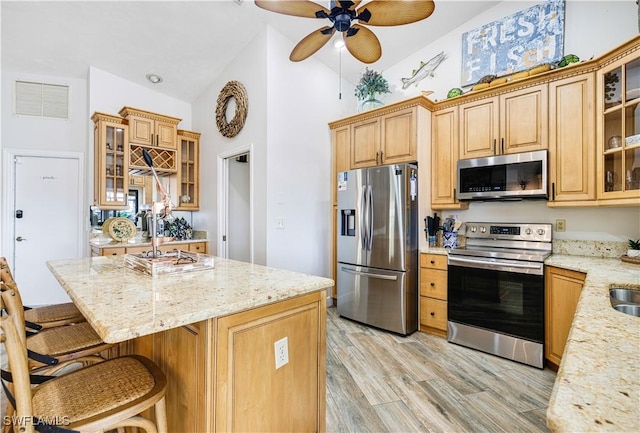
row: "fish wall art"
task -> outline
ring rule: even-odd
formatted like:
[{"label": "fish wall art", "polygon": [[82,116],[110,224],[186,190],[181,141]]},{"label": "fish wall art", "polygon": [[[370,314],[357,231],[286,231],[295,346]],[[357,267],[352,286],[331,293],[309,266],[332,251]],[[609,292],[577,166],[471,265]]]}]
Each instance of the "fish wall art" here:
[{"label": "fish wall art", "polygon": [[407,78],[401,78],[403,84],[401,88],[406,89],[413,84],[417,86],[419,82],[428,76],[433,77],[435,69],[439,66],[442,61],[446,59],[445,51],[442,51],[427,62],[420,62],[420,65],[418,69],[412,71],[411,77]]}]

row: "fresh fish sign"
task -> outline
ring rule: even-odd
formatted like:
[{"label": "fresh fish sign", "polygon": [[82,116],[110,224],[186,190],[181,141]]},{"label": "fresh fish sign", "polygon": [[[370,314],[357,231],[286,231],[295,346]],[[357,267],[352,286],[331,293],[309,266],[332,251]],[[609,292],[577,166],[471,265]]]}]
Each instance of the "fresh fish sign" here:
[{"label": "fresh fish sign", "polygon": [[554,63],[561,59],[563,54],[564,19],[565,9],[564,0],[551,0],[482,26],[462,34],[462,86],[474,84],[482,77],[488,75],[504,76],[528,69],[544,63]]},{"label": "fresh fish sign", "polygon": [[433,72],[436,71],[435,70],[446,57],[445,53],[443,51],[431,59],[426,63],[420,61],[420,66],[417,70],[413,70],[410,78],[402,78],[402,88],[407,89],[410,85],[414,84],[417,86],[420,81],[428,76],[434,76]]}]

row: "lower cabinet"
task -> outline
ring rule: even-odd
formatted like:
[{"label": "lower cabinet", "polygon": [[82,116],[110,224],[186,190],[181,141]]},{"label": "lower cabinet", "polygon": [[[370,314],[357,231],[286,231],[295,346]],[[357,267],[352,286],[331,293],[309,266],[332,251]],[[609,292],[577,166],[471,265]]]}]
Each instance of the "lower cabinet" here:
[{"label": "lower cabinet", "polygon": [[584,273],[548,266],[545,270],[545,322],[545,359],[557,369],[560,364],[575,312],[584,283],[585,277]]},{"label": "lower cabinet", "polygon": [[[104,256],[128,254],[137,254],[148,251],[153,248],[149,245],[145,246],[112,247],[103,247],[91,246],[91,257],[100,256]],[[158,250],[163,252],[166,251],[171,251],[175,249],[203,254],[207,254],[208,246],[208,242],[188,242],[190,243],[172,244],[165,244],[158,246]]]},{"label": "lower cabinet", "polygon": [[[121,344],[121,352],[141,354],[154,360],[167,375],[168,385],[166,397],[169,432],[300,431],[325,431],[326,357],[326,292],[320,291],[261,307],[138,338]],[[276,369],[274,343],[287,337],[288,362]]]},{"label": "lower cabinet", "polygon": [[447,331],[447,255],[431,254],[421,254],[420,261],[420,331],[427,332],[446,337]]}]

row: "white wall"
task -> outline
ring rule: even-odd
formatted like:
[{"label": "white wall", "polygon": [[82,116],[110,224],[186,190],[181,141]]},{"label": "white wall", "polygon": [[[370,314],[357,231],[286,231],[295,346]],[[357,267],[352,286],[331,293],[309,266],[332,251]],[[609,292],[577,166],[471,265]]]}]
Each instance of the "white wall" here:
[{"label": "white wall", "polygon": [[[291,62],[287,60],[292,47],[291,42],[274,30],[269,29],[267,118],[268,128],[268,172],[267,213],[268,265],[275,267],[329,276],[330,238],[335,235],[330,232],[331,204],[331,155],[329,122],[338,118],[352,106],[351,98],[339,100],[337,74],[311,57],[302,62]],[[276,218],[285,218],[285,229],[276,229]]]},{"label": "white wall", "polygon": [[[461,39],[464,32],[540,3],[540,1],[504,1],[383,72],[390,84],[393,93],[385,97],[387,102],[402,100],[419,94],[424,90],[435,91],[429,98],[433,100],[443,100],[451,88],[461,86]],[[572,239],[625,241],[629,238],[640,239],[640,207],[608,208],[552,209],[547,207],[545,202],[537,201],[501,202],[471,203],[469,210],[441,213],[445,216],[456,214],[464,221],[500,221],[553,222],[557,219],[566,219],[566,232],[554,233],[554,239]],[[602,55],[638,34],[638,13],[635,1],[599,1],[567,0],[565,4],[565,33],[564,54],[573,53],[584,59]],[[412,70],[418,67],[420,61],[427,61],[443,50],[448,56],[435,71],[435,77],[423,79],[418,85],[402,91],[401,78],[410,76]],[[421,192],[421,209],[428,208],[429,196]],[[420,244],[424,248],[428,242],[421,235]],[[424,177],[426,173],[423,167],[420,175]],[[428,215],[420,215],[420,222]]]},{"label": "white wall", "polygon": [[[87,91],[87,80],[80,78],[73,78],[43,75],[36,75],[13,71],[3,70],[1,80],[1,108],[0,166],[3,166],[3,149],[22,149],[27,150],[71,152],[81,152],[85,154],[85,164],[88,165],[86,153],[88,132],[87,119],[88,96]],[[55,84],[69,85],[70,91],[69,119],[55,119],[20,116],[13,115],[13,87],[16,79]],[[2,201],[6,199],[6,195],[0,192],[0,256],[8,256],[11,252],[11,240],[7,238],[8,234],[8,225],[13,220],[6,217],[5,212],[10,206]],[[5,192],[5,186],[0,175],[0,191]]]},{"label": "white wall", "polygon": [[[461,87],[462,39],[463,33],[541,3],[541,0],[535,1],[523,0],[521,1],[504,1],[449,33],[384,71],[392,94],[385,95],[385,101],[389,103],[419,95],[421,91],[433,91],[429,98],[435,101],[445,99],[450,88]],[[577,54],[583,60],[602,55],[624,42],[638,35],[638,8],[634,0],[613,0],[601,1],[565,0],[565,17],[564,54]],[[417,69],[421,60],[425,62],[444,50],[447,57],[434,72],[434,77],[428,77],[419,82],[418,86],[410,86],[407,90],[402,89],[401,77],[410,77],[412,70]]]},{"label": "white wall", "polygon": [[[196,226],[204,226],[210,233],[212,248],[216,248],[217,234],[217,160],[217,156],[252,144],[254,223],[254,262],[261,264],[320,275],[329,275],[330,207],[330,136],[327,123],[350,113],[343,100],[338,100],[338,78],[334,72],[312,58],[300,63],[292,63],[287,60],[293,43],[272,29],[267,28],[239,54],[232,64],[221,74],[193,104],[194,128],[203,134],[201,146],[201,191],[205,192],[201,198],[201,210],[193,221]],[[224,85],[232,79],[241,82],[247,90],[249,110],[243,129],[233,138],[223,137],[217,130],[214,117],[217,96]],[[285,218],[285,230],[275,229],[276,218]],[[353,90],[345,83],[348,92]]]},{"label": "white wall", "polygon": [[[233,62],[218,77],[212,77],[211,85],[192,103],[193,129],[202,133],[200,158],[201,168],[200,185],[201,195],[200,199],[201,209],[194,217],[194,227],[208,231],[209,235],[211,253],[217,254],[218,233],[217,229],[218,219],[218,172],[217,163],[218,155],[253,145],[251,160],[253,176],[254,232],[254,263],[267,264],[266,251],[267,153],[267,81],[266,77],[267,33],[265,29],[241,51]],[[248,103],[248,112],[244,126],[234,138],[227,138],[221,135],[217,129],[215,118],[216,103],[218,95],[226,83],[233,80],[238,81],[246,88]]]}]

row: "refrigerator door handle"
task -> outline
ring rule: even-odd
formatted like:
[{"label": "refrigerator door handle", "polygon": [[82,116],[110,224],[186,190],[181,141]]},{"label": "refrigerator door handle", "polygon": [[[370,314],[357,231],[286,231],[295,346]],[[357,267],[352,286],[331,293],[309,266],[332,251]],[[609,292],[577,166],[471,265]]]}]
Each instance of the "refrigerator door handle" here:
[{"label": "refrigerator door handle", "polygon": [[366,219],[367,207],[367,197],[366,186],[362,191],[361,201],[360,222],[360,228],[361,248],[366,251],[368,229],[366,225],[367,217]]},{"label": "refrigerator door handle", "polygon": [[368,237],[367,248],[370,252],[372,248],[374,221],[373,222],[374,215],[374,208],[372,188],[371,185],[367,185],[369,209],[368,207]]},{"label": "refrigerator door handle", "polygon": [[349,268],[343,267],[340,268],[344,272],[352,274],[365,276],[375,278],[386,280],[394,280],[394,281],[398,279],[397,275],[385,275],[366,272],[358,271]]}]

